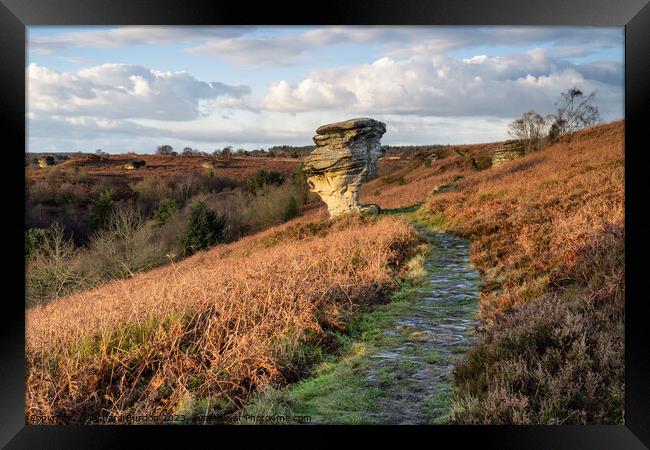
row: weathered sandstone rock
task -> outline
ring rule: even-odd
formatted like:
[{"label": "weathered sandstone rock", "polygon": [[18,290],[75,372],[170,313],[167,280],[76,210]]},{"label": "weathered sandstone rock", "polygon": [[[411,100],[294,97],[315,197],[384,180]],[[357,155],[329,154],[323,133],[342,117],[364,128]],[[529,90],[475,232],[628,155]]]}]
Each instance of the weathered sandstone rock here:
[{"label": "weathered sandstone rock", "polygon": [[54,157],[50,156],[46,156],[45,158],[42,158],[38,160],[39,169],[40,168],[44,168],[55,165],[55,162]]},{"label": "weathered sandstone rock", "polygon": [[386,130],[385,123],[368,118],[358,118],[342,122],[325,125],[318,128],[313,139],[316,147],[304,161],[304,170],[311,190],[319,195],[326,204],[331,217],[354,211],[363,212],[379,212],[378,205],[359,205],[358,192],[361,184],[374,175],[377,169],[377,159],[385,153],[379,141]]},{"label": "weathered sandstone rock", "polygon": [[511,140],[505,142],[502,148],[495,150],[492,159],[492,165],[496,166],[523,156],[524,152],[524,144],[517,140]]},{"label": "weathered sandstone rock", "polygon": [[126,164],[125,167],[126,170],[134,170],[144,166],[147,163],[143,160],[138,160],[140,161],[133,161]]}]

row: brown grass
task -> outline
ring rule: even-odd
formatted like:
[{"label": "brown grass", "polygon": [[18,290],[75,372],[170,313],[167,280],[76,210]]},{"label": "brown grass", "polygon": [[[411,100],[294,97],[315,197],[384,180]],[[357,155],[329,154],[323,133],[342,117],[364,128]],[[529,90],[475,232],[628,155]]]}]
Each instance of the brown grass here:
[{"label": "brown grass", "polygon": [[445,227],[473,241],[473,263],[484,272],[484,280],[490,287],[482,299],[481,308],[483,318],[488,319],[499,312],[525,302],[536,294],[526,291],[538,284],[558,286],[575,281],[584,281],[594,273],[593,247],[601,247],[612,235],[622,239],[624,214],[624,181],[623,124],[618,122],[577,133],[542,151],[488,170],[471,174],[459,181],[456,187],[449,192],[433,195],[424,207],[431,215],[440,214],[445,217]]},{"label": "brown grass", "polygon": [[[472,263],[483,273],[480,313],[483,322],[479,339],[453,373],[457,387],[452,420],[457,423],[620,423],[623,416],[624,372],[623,360],[624,252],[624,123],[616,122],[570,135],[545,149],[497,167],[479,171],[471,159],[485,159],[500,143],[445,148],[440,159],[429,165],[420,160],[380,162],[380,176],[362,187],[362,202],[378,203],[382,208],[399,208],[424,201],[421,216],[443,229],[472,239]],[[73,295],[27,313],[27,421],[39,415],[57,414],[60,422],[80,422],[86,413],[137,414],[189,411],[208,396],[216,401],[206,409],[235,410],[252,392],[270,382],[295,380],[309,355],[309,343],[325,343],[326,330],[341,327],[356,305],[381,298],[416,239],[412,230],[398,220],[350,221],[311,225],[305,222],[324,213],[318,206],[305,217],[178,263],[88,292]],[[392,182],[403,176],[404,184]]]},{"label": "brown grass", "polygon": [[449,191],[431,196],[424,205],[425,214],[447,229],[472,240],[472,262],[482,272],[484,284],[481,292],[480,314],[486,326],[480,341],[469,354],[466,362],[458,366],[455,373],[459,389],[456,420],[462,423],[558,423],[621,422],[623,410],[624,212],[624,126],[621,121],[582,131],[567,137],[543,150],[488,170],[467,174]]},{"label": "brown grass", "polygon": [[211,399],[211,410],[235,411],[250,393],[272,381],[281,382],[295,377],[305,359],[307,344],[321,342],[327,330],[344,326],[346,316],[359,304],[376,301],[392,286],[403,262],[418,239],[413,229],[395,218],[368,220],[349,218],[332,223],[284,225],[127,280],[112,282],[97,289],[62,298],[44,307],[37,307],[27,311],[27,422],[34,423],[40,415],[56,416],[58,422],[73,423],[88,421],[89,414],[161,414],[193,410],[195,404],[206,397]]},{"label": "brown grass", "polygon": [[[435,189],[443,187],[452,183],[461,177],[475,171],[472,164],[472,159],[478,159],[482,160],[488,157],[501,143],[493,143],[472,145],[452,146],[440,150],[440,157],[429,166],[422,160],[415,159],[406,163],[398,164],[390,160],[380,160],[378,174],[376,178],[367,182],[362,188],[360,197],[363,203],[372,203],[379,204],[383,209],[398,208],[413,205],[424,201]],[[396,178],[401,176],[404,178],[405,184],[386,183],[388,178]]]},{"label": "brown grass", "polygon": [[[207,162],[215,164],[213,172],[215,176],[241,181],[245,180],[257,171],[261,169],[281,171],[287,176],[300,164],[300,160],[291,158],[247,157],[233,157],[227,162],[218,162],[214,158],[205,156],[169,156],[147,155],[110,155],[103,159],[89,158],[84,156],[72,158],[47,169],[42,169],[32,166],[26,168],[26,179],[29,184],[49,178],[52,182],[64,182],[79,176],[79,172],[83,172],[84,182],[91,183],[96,179],[105,178],[123,180],[129,183],[151,177],[166,179],[178,176],[183,177],[192,174],[204,174],[208,171],[201,165]],[[124,170],[124,164],[135,160],[144,160],[146,165],[136,170]]]}]

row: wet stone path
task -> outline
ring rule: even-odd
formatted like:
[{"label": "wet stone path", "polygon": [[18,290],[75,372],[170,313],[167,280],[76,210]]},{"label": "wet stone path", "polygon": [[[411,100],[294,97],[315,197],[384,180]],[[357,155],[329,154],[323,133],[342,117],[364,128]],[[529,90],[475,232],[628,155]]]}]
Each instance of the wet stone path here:
[{"label": "wet stone path", "polygon": [[470,266],[470,241],[448,234],[418,229],[431,245],[424,262],[426,273],[414,289],[409,302],[400,302],[400,306],[393,311],[377,352],[368,355],[371,361],[364,371],[366,380],[380,388],[382,395],[377,398],[378,406],[373,422],[389,424],[420,424],[443,423],[449,413],[452,390],[452,371],[455,360],[463,355],[473,340],[477,309],[480,277],[477,271]]},{"label": "wet stone path", "polygon": [[323,362],[315,368],[311,376],[284,390],[270,390],[248,406],[247,415],[273,414],[298,417],[308,416],[311,424],[440,424],[448,422],[453,391],[452,371],[455,363],[463,356],[474,339],[480,276],[470,265],[470,244],[468,240],[422,227],[417,230],[428,241],[429,247],[422,263],[424,270],[416,283],[403,285],[386,304],[374,306],[370,311],[358,315],[356,324],[352,324],[354,338],[345,348],[345,352]]}]

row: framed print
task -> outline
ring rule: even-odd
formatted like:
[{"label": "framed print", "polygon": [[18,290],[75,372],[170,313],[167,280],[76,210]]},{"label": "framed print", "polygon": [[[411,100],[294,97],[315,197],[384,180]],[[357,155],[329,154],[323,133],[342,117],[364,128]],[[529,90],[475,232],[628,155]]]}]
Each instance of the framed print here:
[{"label": "framed print", "polygon": [[[309,9],[206,2],[144,1],[2,0],[2,122],[13,143],[5,150],[9,219],[7,242],[25,247],[22,262],[7,264],[6,325],[3,332],[2,442],[7,448],[116,447],[136,433],[163,438],[212,433],[356,433],[417,432],[495,448],[648,448],[648,355],[642,287],[645,228],[643,187],[648,95],[650,6],[644,1],[608,2],[335,2]],[[24,173],[17,169],[22,146]]]}]

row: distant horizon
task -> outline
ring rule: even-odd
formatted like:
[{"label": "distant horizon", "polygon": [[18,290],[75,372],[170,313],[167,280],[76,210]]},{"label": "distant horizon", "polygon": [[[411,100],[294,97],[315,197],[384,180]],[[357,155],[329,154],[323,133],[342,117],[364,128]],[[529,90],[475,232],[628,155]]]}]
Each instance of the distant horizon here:
[{"label": "distant horizon", "polygon": [[[473,143],[460,143],[456,144],[440,143],[401,144],[400,143],[392,144],[382,144],[383,146],[396,147],[441,146],[456,146],[471,145],[490,144],[500,142],[511,139],[508,135],[506,138],[498,140]],[[24,153],[71,153],[96,154],[97,149],[93,150],[28,150]],[[103,149],[99,149],[110,155],[130,154],[147,155],[156,155],[156,149],[149,151],[143,151],[127,150],[116,152],[110,152]],[[246,151],[253,151],[258,150],[267,151],[271,148],[280,146],[299,147],[315,146],[315,143],[303,145],[297,144],[276,144],[263,146]],[[605,125],[611,123],[626,120],[623,118],[606,121],[602,121],[595,126]],[[179,148],[172,146],[174,151],[178,153],[178,156],[182,156],[181,153],[185,147]],[[214,150],[210,151],[193,148],[195,150],[211,154]],[[230,146],[234,152],[239,149],[235,146]],[[169,145],[163,143],[159,145]]]},{"label": "distant horizon", "polygon": [[507,140],[507,124],[532,108],[544,116],[553,111],[556,96],[574,86],[586,92],[595,92],[603,123],[624,119],[624,27],[596,27],[324,26],[219,27],[213,26],[37,27],[27,29],[27,147],[31,153],[93,153],[97,148],[109,153],[153,154],[157,146],[167,144],[180,152],[185,146],[209,153],[227,146],[249,150],[283,145],[298,146],[314,145],[310,140],[318,126],[355,117],[371,117],[386,123],[388,130],[381,142],[386,145],[467,145]]}]

